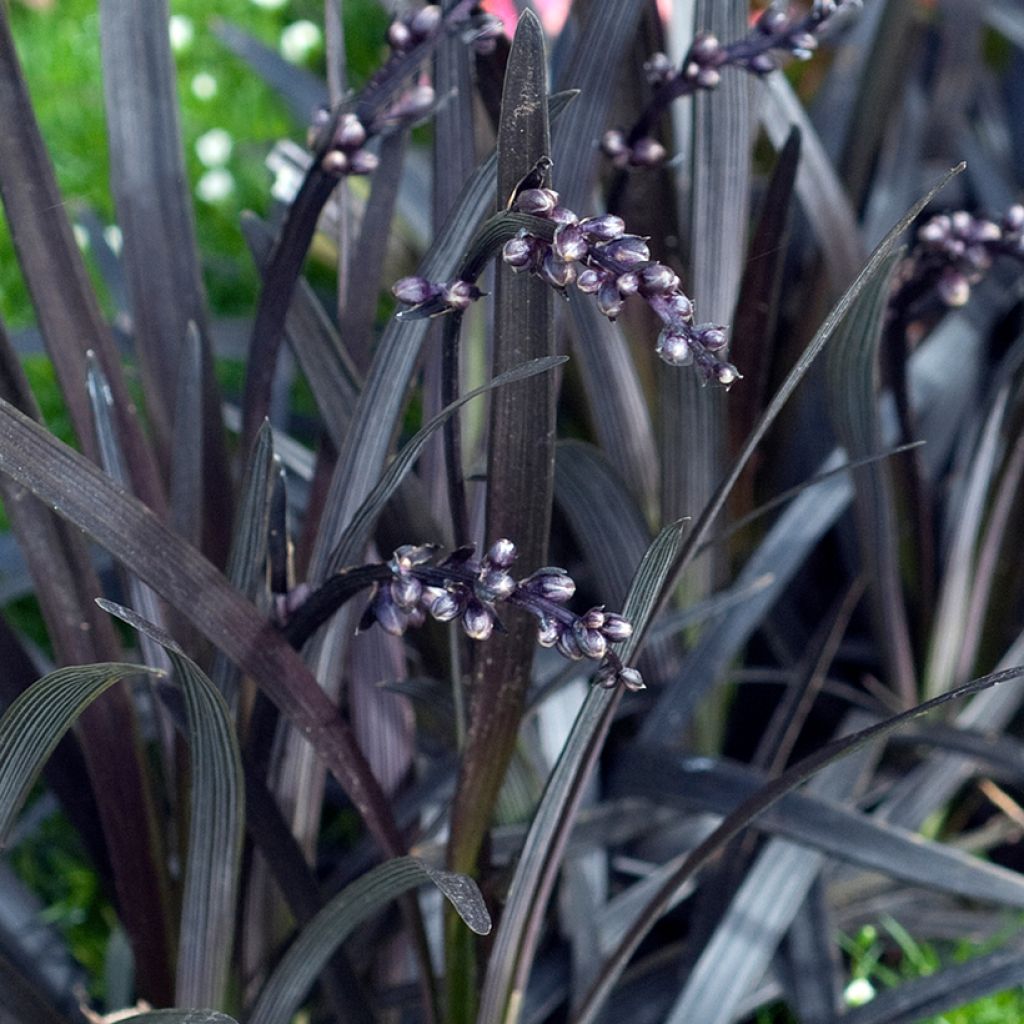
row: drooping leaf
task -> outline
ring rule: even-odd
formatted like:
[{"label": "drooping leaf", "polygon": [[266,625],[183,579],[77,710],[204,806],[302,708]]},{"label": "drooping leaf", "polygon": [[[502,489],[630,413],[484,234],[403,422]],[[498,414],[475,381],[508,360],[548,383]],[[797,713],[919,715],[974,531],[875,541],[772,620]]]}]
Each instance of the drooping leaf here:
[{"label": "drooping leaf", "polygon": [[233,1017],[215,1010],[195,1009],[161,1009],[138,1014],[124,1019],[125,1024],[239,1024]]},{"label": "drooping leaf", "polygon": [[356,927],[400,895],[431,881],[443,894],[470,928],[478,934],[488,934],[491,920],[475,883],[468,877],[430,868],[411,857],[402,857],[385,863],[367,873],[332,899],[299,934],[265,985],[248,1019],[249,1024],[287,1024],[298,1010],[305,995],[335,949],[340,946]]},{"label": "drooping leaf", "polygon": [[185,1004],[222,1004],[225,999],[231,961],[245,813],[241,757],[228,706],[209,678],[186,656],[170,636],[129,609],[101,599],[100,607],[147,635],[168,653],[176,679],[183,692],[189,732],[191,786],[188,845],[178,949],[176,1001]]},{"label": "drooping leaf", "polygon": [[145,667],[121,663],[107,663],[59,669],[38,680],[15,700],[0,720],[0,849],[6,842],[16,816],[50,753],[84,710],[107,689],[124,677],[157,671]]}]

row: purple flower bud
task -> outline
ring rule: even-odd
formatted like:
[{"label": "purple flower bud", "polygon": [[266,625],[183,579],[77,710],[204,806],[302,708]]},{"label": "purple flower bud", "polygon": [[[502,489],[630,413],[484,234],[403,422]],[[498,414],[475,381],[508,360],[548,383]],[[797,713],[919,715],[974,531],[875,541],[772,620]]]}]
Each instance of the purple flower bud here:
[{"label": "purple flower bud", "polygon": [[607,280],[600,287],[597,300],[600,311],[612,321],[622,312],[624,301],[614,280]]},{"label": "purple flower bud", "polygon": [[664,146],[656,139],[649,137],[645,137],[638,140],[632,148],[630,156],[630,164],[641,167],[651,167],[659,165],[665,160],[667,152]]},{"label": "purple flower bud", "polygon": [[594,240],[601,241],[610,241],[620,238],[624,234],[625,226],[623,219],[613,214],[606,214],[599,216],[585,219],[579,224],[587,236]]},{"label": "purple flower bud", "polygon": [[629,152],[625,135],[620,129],[612,129],[605,132],[601,140],[601,149],[607,156],[614,159],[627,157]]},{"label": "purple flower bud", "polygon": [[574,631],[563,628],[560,632],[556,644],[558,651],[565,657],[571,660],[581,660],[584,656],[575,638]]},{"label": "purple flower bud", "polygon": [[592,268],[587,268],[578,274],[576,282],[576,286],[578,290],[586,294],[592,294],[598,291],[607,279],[607,275],[602,271],[596,270]]},{"label": "purple flower bud", "polygon": [[480,600],[489,603],[506,599],[516,590],[516,583],[508,573],[500,569],[489,569],[481,572],[478,580],[474,586],[474,592]]},{"label": "purple flower bud", "polygon": [[939,246],[945,242],[948,237],[951,225],[948,217],[940,215],[932,218],[918,230],[918,240],[923,244],[930,246]]},{"label": "purple flower bud", "polygon": [[969,237],[974,223],[971,215],[965,211],[961,210],[953,213],[949,218],[953,232],[963,238]]},{"label": "purple flower bud", "polygon": [[540,275],[544,280],[555,288],[564,289],[575,280],[576,274],[575,268],[570,264],[558,258],[553,251],[549,250],[546,254],[541,266]]},{"label": "purple flower bud", "polygon": [[[697,86],[709,90],[715,88],[720,84],[721,76],[719,72],[713,68],[701,68],[695,76]],[[800,56],[800,54],[795,55]]]},{"label": "purple flower bud", "polygon": [[392,557],[388,564],[392,572],[396,574],[404,574],[409,572],[415,567],[426,564],[431,561],[437,550],[437,546],[433,544],[422,544],[420,545],[402,545],[393,552]]},{"label": "purple flower bud", "polygon": [[477,601],[470,599],[462,619],[464,632],[472,639],[481,640],[486,640],[492,635],[494,628],[494,619],[489,610]]},{"label": "purple flower bud", "polygon": [[971,269],[979,273],[989,269],[992,263],[992,257],[989,251],[984,244],[974,244],[969,246],[965,249],[964,256],[965,261],[970,265]]},{"label": "purple flower bud", "polygon": [[687,337],[674,328],[669,327],[662,330],[659,336],[656,348],[657,355],[664,361],[670,365],[677,366],[689,365],[693,360],[693,354]]},{"label": "purple flower bud", "polygon": [[545,616],[540,616],[538,620],[538,642],[542,647],[549,648],[555,646],[558,640],[562,630],[558,623],[551,619]]},{"label": "purple flower bud", "polygon": [[607,650],[607,641],[603,634],[597,629],[587,629],[582,620],[577,620],[573,627],[573,637],[581,653],[587,658],[596,659],[603,658]]},{"label": "purple flower bud", "polygon": [[505,568],[511,566],[517,556],[515,544],[506,538],[501,538],[494,543],[485,557],[485,561],[494,567]]},{"label": "purple flower bud", "polygon": [[601,253],[620,264],[631,265],[648,262],[650,258],[650,252],[645,240],[639,236],[633,235],[625,235],[620,238],[607,243],[601,247]]},{"label": "purple flower bud", "polygon": [[408,621],[407,615],[395,603],[392,599],[388,588],[382,588],[373,602],[373,613],[377,621],[386,632],[394,636],[400,636],[404,634]]},{"label": "purple flower bud", "polygon": [[632,692],[637,692],[646,688],[640,672],[634,668],[624,666],[617,672],[617,681],[627,689]]},{"label": "purple flower bud", "polygon": [[407,613],[417,606],[422,592],[422,584],[416,577],[403,575],[394,580],[390,584],[390,596],[399,609]]},{"label": "purple flower bud", "polygon": [[576,213],[567,207],[557,204],[547,217],[554,222],[563,225],[573,225],[577,224],[579,219]]},{"label": "purple flower bud", "polygon": [[712,352],[717,351],[725,347],[728,341],[724,328],[713,324],[704,324],[694,328],[692,337],[707,350]]},{"label": "purple flower bud", "polygon": [[430,613],[437,620],[443,622],[451,621],[460,616],[463,610],[465,601],[460,600],[460,595],[450,591],[446,591],[436,598],[430,606]]},{"label": "purple flower bud", "polygon": [[644,71],[649,83],[656,86],[664,84],[672,80],[675,76],[675,68],[665,53],[655,52],[644,65]]},{"label": "purple flower bud", "polygon": [[754,55],[749,61],[748,66],[754,73],[761,74],[767,74],[773,72],[778,68],[778,64],[773,56],[767,53],[760,53]]},{"label": "purple flower bud", "polygon": [[999,225],[989,220],[978,220],[975,223],[972,235],[975,242],[986,243],[995,242],[1001,240],[1002,236],[1002,232]]},{"label": "purple flower bud", "polygon": [[528,577],[520,582],[520,587],[537,596],[560,604],[569,600],[575,592],[575,582],[562,569],[555,567],[544,567],[536,571]]},{"label": "purple flower bud", "polygon": [[525,237],[517,236],[505,243],[502,252],[503,261],[515,270],[519,270],[527,268],[533,260],[534,248],[532,242]]},{"label": "purple flower bud", "polygon": [[583,229],[578,223],[562,224],[556,229],[553,240],[553,247],[555,252],[561,260],[568,262],[580,260],[586,255],[588,248]]},{"label": "purple flower bud", "polygon": [[401,52],[410,48],[413,44],[413,37],[407,25],[399,19],[392,22],[387,31],[387,40],[389,45],[395,50]]},{"label": "purple flower bud", "polygon": [[814,51],[818,45],[818,41],[815,35],[809,32],[802,32],[794,35],[791,39],[794,54],[796,54],[797,50],[809,52]]},{"label": "purple flower bud", "polygon": [[379,166],[379,157],[375,154],[365,149],[360,149],[352,154],[350,158],[349,167],[350,173],[357,175],[367,175],[373,173]]},{"label": "purple flower bud", "polygon": [[419,10],[412,18],[409,25],[411,32],[420,39],[425,38],[435,32],[440,24],[442,15],[440,5],[427,5]]},{"label": "purple flower bud", "polygon": [[735,366],[727,362],[716,360],[713,365],[712,372],[715,380],[720,384],[728,388],[741,376]]},{"label": "purple flower bud", "polygon": [[940,277],[937,287],[938,294],[942,301],[949,307],[959,307],[965,305],[970,296],[970,284],[963,274],[952,268],[946,268]]},{"label": "purple flower bud", "polygon": [[331,149],[326,152],[322,158],[320,166],[325,173],[337,176],[346,175],[349,171],[349,160],[345,153],[335,149]]},{"label": "purple flower bud", "polygon": [[425,278],[418,276],[408,276],[400,279],[392,287],[392,293],[399,301],[415,306],[427,301],[436,295],[438,290],[432,283]]},{"label": "purple flower bud", "polygon": [[540,188],[523,190],[516,198],[514,206],[518,212],[539,216],[546,216],[554,209],[558,201],[558,195],[553,190]]},{"label": "purple flower bud", "polygon": [[618,276],[615,280],[616,288],[621,296],[626,297],[634,294],[639,290],[640,280],[639,274],[632,272],[628,272]]},{"label": "purple flower bud", "polygon": [[660,294],[672,291],[680,285],[679,277],[668,267],[660,263],[653,263],[640,270],[640,288],[646,294]]},{"label": "purple flower bud", "polygon": [[703,32],[695,36],[690,49],[690,58],[703,65],[711,64],[719,59],[722,49],[720,42],[713,33]]},{"label": "purple flower bud", "polygon": [[684,294],[680,292],[669,297],[669,307],[673,318],[682,321],[690,321],[693,316],[693,306],[691,300]]},{"label": "purple flower bud", "polygon": [[603,626],[601,628],[606,639],[614,643],[620,642],[629,638],[633,632],[633,628],[630,622],[620,615],[613,613],[606,613]]},{"label": "purple flower bud", "polygon": [[366,141],[367,133],[363,124],[354,113],[345,113],[340,120],[333,136],[333,144],[340,148],[348,150],[358,149]]},{"label": "purple flower bud", "polygon": [[1024,229],[1024,205],[1020,204],[1015,204],[1010,206],[1004,215],[1003,224],[1005,230],[1010,233],[1016,233]]},{"label": "purple flower bud", "polygon": [[447,305],[456,310],[464,310],[470,305],[472,301],[480,296],[479,289],[469,281],[457,280],[445,286],[442,292],[442,297]]},{"label": "purple flower bud", "polygon": [[768,35],[773,35],[779,32],[786,26],[787,18],[784,12],[776,8],[768,7],[757,20],[756,27],[759,32]]},{"label": "purple flower bud", "polygon": [[593,630],[595,629],[600,630],[604,626],[606,619],[606,614],[602,605],[589,609],[589,610],[579,617],[579,621],[584,628]]}]

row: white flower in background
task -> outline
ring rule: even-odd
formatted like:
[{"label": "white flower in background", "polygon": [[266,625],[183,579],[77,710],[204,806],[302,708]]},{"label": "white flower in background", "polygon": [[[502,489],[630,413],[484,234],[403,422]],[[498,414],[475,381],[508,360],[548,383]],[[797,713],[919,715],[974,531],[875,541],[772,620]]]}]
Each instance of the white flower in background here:
[{"label": "white flower in background", "polygon": [[866,1004],[875,998],[876,991],[869,979],[863,977],[852,980],[846,987],[843,994],[845,1004],[852,1007],[858,1007]]},{"label": "white flower in background", "polygon": [[224,201],[234,192],[235,182],[231,173],[222,167],[218,167],[205,172],[196,184],[196,193],[201,201],[212,204]]},{"label": "white flower in background", "polygon": [[205,167],[214,168],[223,166],[228,160],[232,152],[233,142],[231,135],[225,130],[221,128],[214,128],[206,132],[197,139],[195,145],[195,151],[199,160]]},{"label": "white flower in background", "polygon": [[89,251],[90,243],[90,239],[88,231],[81,224],[75,223],[72,226],[74,238],[77,246],[81,252]]},{"label": "white flower in background", "polygon": [[269,10],[276,10],[281,8],[287,4],[288,0],[250,0],[254,5],[261,8]]},{"label": "white flower in background", "polygon": [[107,225],[103,230],[103,235],[106,242],[109,247],[116,255],[120,255],[123,245],[123,235],[119,226],[115,224]]},{"label": "white flower in background", "polygon": [[299,20],[287,26],[281,33],[279,47],[282,56],[291,63],[302,63],[308,58],[310,54],[320,46],[322,38],[321,30],[313,22],[306,20]]},{"label": "white flower in background", "polygon": [[192,79],[190,85],[192,94],[198,99],[204,101],[210,100],[217,95],[218,89],[218,82],[214,75],[207,72],[199,72]]},{"label": "white flower in background", "polygon": [[184,15],[172,15],[169,20],[169,28],[170,44],[173,51],[182,52],[190,46],[194,38],[194,26],[191,18]]}]

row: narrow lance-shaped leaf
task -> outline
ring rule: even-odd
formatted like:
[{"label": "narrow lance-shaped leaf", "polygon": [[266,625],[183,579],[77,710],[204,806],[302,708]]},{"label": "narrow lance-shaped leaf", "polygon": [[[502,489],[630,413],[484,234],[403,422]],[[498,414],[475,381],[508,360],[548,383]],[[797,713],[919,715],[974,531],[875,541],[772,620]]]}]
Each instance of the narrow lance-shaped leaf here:
[{"label": "narrow lance-shaped leaf", "polygon": [[796,764],[759,790],[728,815],[710,835],[693,849],[680,866],[662,885],[602,967],[601,975],[591,988],[573,1019],[573,1024],[592,1024],[616,982],[643,938],[660,917],[678,889],[754,820],[786,795],[825,767],[883,737],[895,729],[951,701],[960,700],[1000,683],[1024,676],[1024,667],[1015,667],[970,682],[898,715],[828,744]]},{"label": "narrow lance-shaped leaf", "polygon": [[[509,895],[491,951],[477,1024],[517,1024],[527,981],[540,934],[540,924],[557,874],[579,802],[595,764],[622,691],[593,688],[586,699],[551,776],[530,827],[509,890]],[[648,629],[660,593],[679,553],[682,535],[681,523],[666,527],[647,550],[635,576],[622,612],[635,629],[620,654],[625,664],[633,659]]]},{"label": "narrow lance-shaped leaf", "polygon": [[371,870],[332,899],[299,934],[265,985],[247,1024],[288,1024],[300,1008],[302,1000],[333,953],[348,937],[358,925],[372,916],[397,897],[428,882],[433,883],[455,909],[464,923],[477,934],[487,934],[491,928],[488,912],[475,883],[466,876],[435,870],[409,856],[390,861]]},{"label": "narrow lance-shaped leaf", "polygon": [[162,1009],[139,1014],[123,1019],[124,1024],[238,1024],[235,1018],[215,1010],[197,1009]]},{"label": "narrow lance-shaped leaf", "polygon": [[186,656],[170,636],[129,609],[101,599],[100,606],[157,642],[168,654],[177,681],[183,692],[189,732],[191,783],[188,848],[181,919],[175,1001],[185,1005],[219,1005],[224,1002],[231,960],[244,821],[244,789],[240,751],[227,705],[208,677]]},{"label": "narrow lance-shaped leaf", "polygon": [[158,674],[158,670],[122,663],[106,663],[59,669],[43,677],[22,693],[0,719],[0,849],[5,844],[16,816],[50,753],[83,711],[107,689],[122,678],[143,673]]}]

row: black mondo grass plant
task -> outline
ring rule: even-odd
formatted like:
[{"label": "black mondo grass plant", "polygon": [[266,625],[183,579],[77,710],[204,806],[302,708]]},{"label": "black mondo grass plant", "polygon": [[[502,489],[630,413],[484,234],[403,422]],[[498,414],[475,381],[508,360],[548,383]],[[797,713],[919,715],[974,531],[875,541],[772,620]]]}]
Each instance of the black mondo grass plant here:
[{"label": "black mondo grass plant", "polygon": [[[100,0],[98,25],[114,216],[122,245],[81,251],[58,183],[62,141],[34,111],[15,41],[36,10],[0,7],[0,199],[35,323],[0,329],[0,488],[12,543],[0,545],[7,605],[0,626],[0,1022],[94,1021],[523,1024],[629,1019],[674,1024],[908,1024],[957,1008],[973,1022],[1024,986],[1024,748],[1020,737],[1024,646],[1022,345],[1024,17],[1004,0],[637,3],[633,0],[492,4],[393,5],[364,79],[352,43],[372,4],[335,0],[302,9],[323,26],[323,76],[289,63],[257,35],[223,20],[196,27],[308,119],[269,154],[280,178],[262,210],[239,218],[260,291],[244,322],[244,380],[221,391],[238,324],[207,298],[195,224],[215,212],[188,191],[175,68],[163,0]],[[844,938],[888,921],[940,954],[934,973],[875,990]],[[41,342],[69,421],[70,445],[46,428],[20,356]],[[88,960],[55,896],[72,870],[92,880],[89,911],[104,917]]]}]

